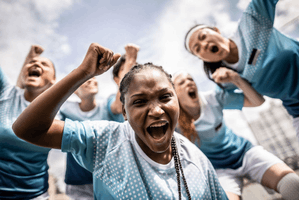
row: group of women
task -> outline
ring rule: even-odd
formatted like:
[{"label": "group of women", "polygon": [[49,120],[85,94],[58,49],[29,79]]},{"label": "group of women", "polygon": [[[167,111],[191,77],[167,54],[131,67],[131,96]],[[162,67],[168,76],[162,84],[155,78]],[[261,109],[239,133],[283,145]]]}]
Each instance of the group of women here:
[{"label": "group of women", "polygon": [[[219,85],[215,91],[199,92],[192,76],[185,71],[179,71],[172,76],[160,67],[151,63],[137,64],[127,71],[119,83],[119,99],[124,122],[102,120],[96,121],[73,121],[67,118],[63,121],[54,119],[62,105],[80,86],[93,77],[104,73],[118,61],[120,55],[96,43],[91,44],[82,63],[68,75],[38,96],[18,117],[12,126],[14,133],[23,140],[42,147],[60,149],[65,152],[70,152],[79,164],[92,173],[94,198],[99,199],[241,199],[244,176],[256,181],[263,185],[280,193],[284,199],[294,200],[299,198],[299,176],[278,158],[261,147],[253,145],[247,140],[234,134],[230,128],[226,126],[223,117],[223,109],[242,109],[243,107],[258,106],[264,102],[263,95],[281,99],[288,112],[294,117],[294,127],[298,126],[299,85],[296,83],[299,70],[298,42],[281,34],[273,26],[275,8],[277,1],[269,0],[252,0],[241,19],[234,38],[224,38],[217,28],[201,24],[193,27],[186,33],[185,44],[187,51],[204,61],[204,68],[209,78]],[[237,87],[244,92],[234,92]],[[31,74],[39,72],[32,70]]]}]

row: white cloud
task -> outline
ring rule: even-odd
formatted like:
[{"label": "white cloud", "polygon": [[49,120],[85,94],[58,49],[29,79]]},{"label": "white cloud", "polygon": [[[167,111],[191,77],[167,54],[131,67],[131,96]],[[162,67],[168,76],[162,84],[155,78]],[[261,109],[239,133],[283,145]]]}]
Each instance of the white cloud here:
[{"label": "white cloud", "polygon": [[[69,53],[70,53],[70,50],[67,37],[59,35],[55,30],[57,28],[58,24],[57,20],[64,10],[69,8],[73,4],[73,0],[39,1],[24,0],[20,1],[4,1],[0,1],[0,47],[0,65],[4,71],[14,84],[19,73],[19,71],[28,52],[32,44],[38,44],[44,47],[45,51],[42,56],[49,57],[52,61]],[[58,54],[53,52],[59,50],[61,51]]]}]

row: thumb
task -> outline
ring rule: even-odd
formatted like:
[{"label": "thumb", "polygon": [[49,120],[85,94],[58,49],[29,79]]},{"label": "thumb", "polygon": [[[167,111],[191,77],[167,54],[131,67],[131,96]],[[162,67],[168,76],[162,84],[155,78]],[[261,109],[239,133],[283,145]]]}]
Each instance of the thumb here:
[{"label": "thumb", "polygon": [[111,63],[110,64],[112,67],[114,65],[121,56],[121,54],[117,53],[113,55],[113,59]]}]

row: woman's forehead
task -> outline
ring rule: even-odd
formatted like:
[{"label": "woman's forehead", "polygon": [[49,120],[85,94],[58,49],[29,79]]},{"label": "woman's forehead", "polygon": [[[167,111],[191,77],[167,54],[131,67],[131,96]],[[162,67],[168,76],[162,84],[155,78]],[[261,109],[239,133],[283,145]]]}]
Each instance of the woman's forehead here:
[{"label": "woman's forehead", "polygon": [[135,74],[129,87],[129,91],[135,91],[137,90],[142,91],[143,89],[150,88],[157,88],[155,89],[162,88],[172,88],[172,85],[165,74],[163,72],[153,69],[155,70],[143,70],[136,74]]}]

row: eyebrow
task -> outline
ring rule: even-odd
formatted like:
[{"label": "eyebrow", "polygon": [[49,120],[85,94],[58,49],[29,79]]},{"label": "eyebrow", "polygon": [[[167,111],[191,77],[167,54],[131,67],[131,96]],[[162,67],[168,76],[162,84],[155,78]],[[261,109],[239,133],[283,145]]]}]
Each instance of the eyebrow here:
[{"label": "eyebrow", "polygon": [[[147,94],[143,93],[136,93],[138,94],[134,94],[130,96],[130,98],[138,96],[144,96]],[[164,88],[160,89],[157,93],[161,93],[165,92],[169,90],[168,88]]]},{"label": "eyebrow", "polygon": [[195,44],[192,49],[192,50],[196,52],[196,50],[199,46],[199,44]]}]

